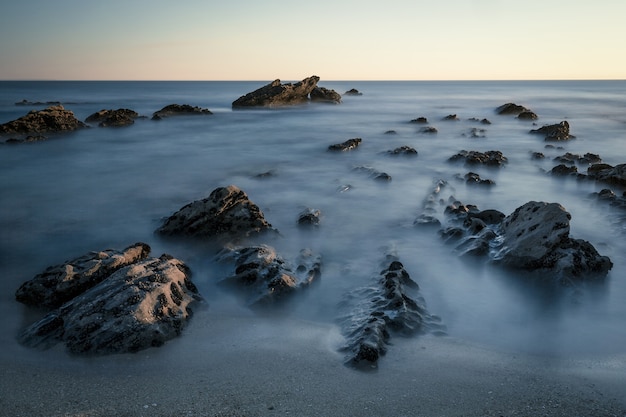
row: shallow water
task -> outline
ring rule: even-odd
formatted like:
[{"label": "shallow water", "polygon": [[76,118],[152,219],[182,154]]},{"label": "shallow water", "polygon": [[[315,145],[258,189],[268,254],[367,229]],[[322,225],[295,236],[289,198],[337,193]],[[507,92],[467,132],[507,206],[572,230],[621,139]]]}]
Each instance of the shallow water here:
[{"label": "shallow water", "polygon": [[[553,355],[622,353],[626,344],[625,223],[617,221],[622,214],[588,197],[606,186],[545,174],[556,164],[551,158],[566,153],[598,153],[607,164],[626,163],[626,81],[563,82],[323,82],[319,84],[342,93],[356,87],[364,96],[345,96],[341,105],[320,104],[273,110],[231,110],[230,102],[264,83],[252,82],[0,82],[0,123],[23,116],[31,108],[13,105],[19,101],[61,101],[81,119],[103,108],[130,108],[146,116],[170,103],[189,104],[211,109],[213,116],[173,118],[155,122],[145,118],[124,129],[91,128],[38,143],[0,146],[0,284],[1,344],[19,353],[14,334],[36,316],[14,301],[15,288],[49,266],[94,250],[123,248],[139,240],[152,245],[154,257],[166,252],[187,262],[210,307],[189,326],[203,326],[200,321],[228,313],[249,314],[238,298],[215,287],[225,271],[213,262],[214,250],[210,243],[168,241],[153,235],[162,220],[188,202],[206,197],[216,187],[235,184],[245,191],[282,235],[271,242],[286,259],[293,260],[301,248],[310,247],[323,255],[322,281],[286,313],[300,319],[332,325],[342,296],[350,289],[370,283],[387,248],[394,248],[413,279],[418,282],[430,312],[441,317],[450,336],[500,349]],[[415,228],[413,222],[436,179],[448,179],[458,200],[508,213],[530,200],[560,202],[572,215],[571,236],[588,240],[615,264],[604,284],[552,292],[491,265],[459,259],[434,231]],[[461,150],[501,150],[510,161],[504,168],[492,169],[447,163],[447,159]],[[564,149],[546,149],[542,137],[526,133],[530,129],[567,120],[576,139],[559,145]],[[509,101],[529,107],[539,115],[538,125],[493,113],[495,108]],[[322,225],[316,230],[302,230],[296,226],[297,215],[307,206],[323,211]],[[490,188],[466,186],[454,176],[471,170],[498,183]],[[363,144],[353,152],[329,153],[327,146],[360,136]],[[365,173],[352,170],[356,166],[368,166],[391,175],[391,182],[376,182]],[[407,122],[422,115],[439,131],[435,136],[418,133],[420,126]],[[405,144],[418,150],[418,157],[391,157],[385,152]],[[464,136],[473,127],[486,129],[484,139]],[[532,160],[530,151],[545,152],[545,160]],[[441,121],[447,114],[457,114],[461,121]],[[475,117],[493,122],[486,126],[467,119]],[[274,175],[264,178],[255,177],[270,170]]]}]

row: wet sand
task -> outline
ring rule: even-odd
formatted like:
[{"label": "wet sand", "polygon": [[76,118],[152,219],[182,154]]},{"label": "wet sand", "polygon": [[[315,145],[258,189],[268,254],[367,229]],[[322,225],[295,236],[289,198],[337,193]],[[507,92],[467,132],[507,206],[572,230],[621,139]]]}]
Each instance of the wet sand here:
[{"label": "wet sand", "polygon": [[362,372],[342,365],[343,355],[337,350],[343,340],[336,327],[303,321],[249,316],[209,317],[201,311],[182,337],[161,347],[131,354],[87,358],[68,356],[61,348],[45,351],[26,349],[2,337],[4,348],[1,355],[0,416],[395,416],[626,416],[626,355],[566,358],[495,351],[448,337],[422,336],[410,339],[394,338],[387,355],[382,358],[378,369]]}]

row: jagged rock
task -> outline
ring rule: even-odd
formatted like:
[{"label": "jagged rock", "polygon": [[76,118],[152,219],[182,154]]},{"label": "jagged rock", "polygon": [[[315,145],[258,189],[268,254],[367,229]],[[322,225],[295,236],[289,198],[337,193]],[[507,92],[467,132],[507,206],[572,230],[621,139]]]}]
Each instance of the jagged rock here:
[{"label": "jagged rock", "polygon": [[62,105],[55,105],[42,110],[35,110],[31,111],[26,115],[13,121],[0,125],[0,134],[24,134],[73,131],[78,129],[88,127],[75,117],[73,112],[65,109]]},{"label": "jagged rock", "polygon": [[569,166],[564,164],[560,164],[552,168],[551,173],[553,175],[564,176],[569,175],[576,174],[578,171],[576,166]]},{"label": "jagged rock", "polygon": [[211,115],[213,114],[210,110],[205,108],[201,108],[197,106],[193,106],[185,104],[184,105],[174,104],[170,104],[158,111],[153,113],[152,120],[160,120],[167,117],[182,115]]},{"label": "jagged rock", "polygon": [[496,108],[496,113],[502,115],[518,115],[524,112],[526,112],[530,111],[530,110],[523,106],[512,103],[507,103],[503,105]]},{"label": "jagged rock", "polygon": [[388,174],[384,172],[379,171],[376,169],[372,167],[366,166],[357,166],[353,168],[353,170],[367,173],[370,177],[376,180],[383,181],[391,181],[392,177]]},{"label": "jagged rock", "polygon": [[544,159],[545,157],[545,155],[543,153],[539,152],[532,152],[531,155],[532,159]]},{"label": "jagged rock", "polygon": [[246,193],[234,185],[230,185],[226,187],[220,187],[212,191],[209,197],[186,205],[167,219],[161,227],[157,229],[157,233],[171,236],[175,235],[195,237],[222,237],[235,238],[246,237],[266,231],[274,230],[271,225],[265,219],[263,214],[257,205],[250,201]]},{"label": "jagged rock", "polygon": [[465,160],[465,163],[470,165],[481,164],[489,166],[501,166],[507,163],[508,159],[499,151],[489,151],[485,152],[471,151],[462,150],[462,151],[455,155],[449,158],[449,161]]},{"label": "jagged rock", "polygon": [[576,137],[570,134],[570,127],[568,121],[563,121],[559,123],[551,125],[545,125],[538,129],[531,130],[529,133],[536,134],[543,134],[546,141],[565,141]]},{"label": "jagged rock", "polygon": [[297,222],[299,225],[308,226],[319,226],[320,222],[321,214],[321,210],[308,208],[300,212]]},{"label": "jagged rock", "polygon": [[352,150],[356,148],[361,144],[362,140],[361,138],[353,138],[339,144],[330,145],[327,150],[336,151],[347,151]]},{"label": "jagged rock", "polygon": [[167,255],[163,255],[159,258],[145,259],[118,270],[95,286],[69,301],[23,331],[19,337],[20,343],[30,347],[49,348],[62,341],[70,352],[80,354],[105,354],[134,352],[151,347],[160,346],[170,339],[180,335],[191,313],[191,305],[201,300],[196,288],[190,280],[190,271],[184,263]]},{"label": "jagged rock", "polygon": [[467,184],[476,185],[484,185],[488,186],[495,185],[494,181],[489,179],[485,179],[481,178],[479,174],[472,172],[468,172],[464,177],[466,181]]},{"label": "jagged rock", "polygon": [[132,125],[135,119],[139,117],[138,113],[132,110],[128,109],[107,110],[103,109],[87,117],[85,121],[88,123],[99,123],[98,126],[103,127],[118,127]]},{"label": "jagged rock", "polygon": [[290,295],[309,286],[321,277],[321,257],[308,249],[303,249],[297,260],[298,266],[294,269],[280,256],[276,252],[274,248],[264,245],[247,247],[225,248],[217,257],[218,262],[233,262],[235,266],[234,273],[220,281],[221,284],[233,287],[243,292],[247,298],[247,305],[256,307],[265,306],[278,302],[286,301]]},{"label": "jagged rock", "polygon": [[344,95],[359,96],[363,94],[356,89],[352,88],[344,93]]},{"label": "jagged rock", "polygon": [[311,101],[322,102],[327,102],[337,104],[341,103],[341,95],[334,90],[316,86],[310,93],[310,97]]},{"label": "jagged rock", "polygon": [[517,118],[523,120],[537,120],[538,118],[537,113],[536,115],[533,111],[527,110],[525,110],[518,114]]},{"label": "jagged rock", "polygon": [[409,122],[412,123],[423,124],[427,124],[428,122],[427,118],[425,117],[419,117],[414,119],[413,119]]},{"label": "jagged rock", "polygon": [[447,121],[458,121],[459,119],[456,114],[451,114],[442,118],[442,120]]},{"label": "jagged rock", "polygon": [[16,292],[16,300],[22,303],[33,306],[41,306],[49,308],[57,308],[104,280],[117,270],[146,258],[150,252],[150,247],[144,243],[136,243],[120,252],[112,249],[96,252],[91,252],[75,259],[67,261],[65,263],[49,267],[43,272],[37,275],[32,279],[22,284]]},{"label": "jagged rock", "polygon": [[434,134],[438,133],[438,131],[435,127],[429,126],[428,127],[424,127],[420,128],[419,133],[428,134]]},{"label": "jagged rock", "polygon": [[392,155],[418,155],[418,151],[413,148],[409,146],[403,146],[396,148],[393,150],[389,150],[388,149],[387,154]]},{"label": "jagged rock", "polygon": [[600,156],[596,154],[588,153],[582,156],[578,154],[575,154],[568,152],[560,156],[555,157],[554,161],[567,164],[572,164],[576,163],[581,164],[596,164],[601,162]]},{"label": "jagged rock", "polygon": [[340,319],[343,333],[347,340],[346,344],[341,350],[347,353],[346,364],[364,369],[377,367],[378,359],[386,353],[391,335],[410,336],[431,331],[443,332],[445,328],[440,323],[439,318],[428,313],[424,299],[419,295],[419,285],[410,276],[396,255],[388,254],[382,264],[383,269],[378,275],[371,286],[358,289],[348,295],[344,308],[347,312]]},{"label": "jagged rock", "polygon": [[626,187],[626,164],[621,164],[614,166],[614,167],[608,164],[594,164],[588,168],[587,173],[588,177],[597,181],[618,186]]},{"label": "jagged rock", "polygon": [[294,84],[288,83],[284,84],[278,79],[262,87],[239,98],[232,103],[232,108],[243,107],[270,107],[305,103],[309,101],[309,95],[316,86],[320,78],[317,76],[312,76]]},{"label": "jagged rock", "polygon": [[443,190],[447,189],[449,185],[447,181],[443,180],[437,180],[435,183],[431,192],[426,197],[422,203],[422,207],[413,224],[417,226],[434,226],[438,227],[441,226],[441,222],[437,216],[437,208],[444,204],[441,194]]}]

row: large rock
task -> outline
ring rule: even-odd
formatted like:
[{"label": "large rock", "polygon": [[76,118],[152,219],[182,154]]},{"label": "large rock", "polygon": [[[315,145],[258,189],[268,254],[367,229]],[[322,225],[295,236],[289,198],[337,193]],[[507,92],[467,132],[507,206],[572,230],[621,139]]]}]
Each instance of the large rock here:
[{"label": "large rock", "polygon": [[246,295],[248,305],[258,307],[285,301],[294,293],[308,286],[319,279],[321,272],[321,257],[306,249],[302,250],[297,260],[297,267],[294,268],[275,252],[275,248],[265,245],[247,247],[225,248],[218,256],[218,262],[234,262],[235,268],[234,273],[221,281],[222,284],[236,288]]},{"label": "large rock", "polygon": [[181,334],[191,314],[191,305],[201,300],[195,287],[190,280],[190,271],[184,263],[167,255],[163,255],[159,258],[145,259],[118,270],[95,286],[69,301],[23,331],[19,337],[21,343],[30,347],[48,348],[62,341],[70,352],[81,354],[104,354],[134,352],[151,347],[156,347]]},{"label": "large rock", "polygon": [[262,87],[239,98],[232,103],[232,107],[271,107],[304,103],[309,101],[309,96],[317,84],[320,78],[317,76],[312,76],[294,84],[288,83],[284,84],[278,79]]},{"label": "large rock", "polygon": [[464,160],[466,164],[471,165],[475,165],[480,164],[490,166],[501,166],[507,163],[508,159],[503,155],[501,151],[495,151],[495,150],[483,152],[475,151],[469,151],[463,150],[449,158],[449,161],[456,162],[454,161]]},{"label": "large rock", "polygon": [[316,86],[310,93],[310,97],[311,101],[324,102],[332,103],[337,104],[341,103],[341,95],[334,90]]},{"label": "large rock", "polygon": [[187,204],[168,218],[161,227],[157,229],[157,233],[172,236],[176,235],[196,237],[217,237],[238,238],[251,236],[261,232],[273,230],[271,224],[266,221],[260,208],[250,200],[245,192],[233,185],[225,187],[220,187],[211,192],[210,197]]},{"label": "large rock", "polygon": [[42,110],[34,110],[22,117],[4,124],[0,125],[0,134],[29,134],[36,133],[59,132],[73,131],[87,126],[75,117],[73,112],[65,109],[62,105],[54,105]]},{"label": "large rock", "polygon": [[570,134],[570,127],[568,121],[563,121],[559,123],[551,125],[545,125],[538,129],[531,130],[529,133],[536,134],[541,134],[545,136],[545,141],[567,141],[576,137]]},{"label": "large rock", "polygon": [[146,258],[150,252],[150,247],[144,243],[137,243],[121,251],[109,249],[97,252],[92,252],[61,264],[49,267],[43,272],[21,285],[16,292],[16,300],[28,305],[51,308],[57,308],[101,282],[117,270]]},{"label": "large rock", "polygon": [[518,105],[514,103],[507,103],[505,104],[500,106],[495,110],[497,114],[504,115],[518,115],[524,112],[529,112],[530,110],[524,106]]},{"label": "large rock", "polygon": [[164,107],[160,110],[153,113],[152,120],[160,120],[167,117],[186,115],[199,115],[204,116],[213,114],[209,109],[203,108],[197,106],[193,106],[186,104],[182,105],[178,104],[171,104]]},{"label": "large rock", "polygon": [[591,178],[604,183],[626,187],[626,164],[619,164],[615,166],[612,166],[608,164],[601,164],[597,163],[589,167],[586,174]]},{"label": "large rock", "polygon": [[104,109],[94,113],[87,117],[85,121],[88,123],[98,123],[98,127],[120,127],[134,124],[134,120],[139,117],[139,114],[133,110],[120,108],[116,110],[110,109]]}]

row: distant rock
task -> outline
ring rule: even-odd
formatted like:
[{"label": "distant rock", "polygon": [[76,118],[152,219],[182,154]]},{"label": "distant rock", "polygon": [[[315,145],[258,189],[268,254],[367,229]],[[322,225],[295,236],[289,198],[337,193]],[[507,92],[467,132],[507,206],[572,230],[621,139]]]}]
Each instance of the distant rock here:
[{"label": "distant rock", "polygon": [[495,110],[497,114],[504,115],[518,115],[524,112],[529,112],[531,111],[527,108],[523,106],[512,103],[507,103],[501,106],[500,106]]},{"label": "distant rock", "polygon": [[392,181],[392,176],[385,172],[382,172],[372,167],[363,165],[361,166],[357,166],[353,168],[354,171],[358,171],[367,173],[369,177],[374,179],[378,181]]},{"label": "distant rock", "polygon": [[352,88],[344,93],[344,95],[356,96],[360,96],[363,94],[356,89]]},{"label": "distant rock", "polygon": [[16,293],[16,300],[24,304],[40,307],[57,308],[79,295],[98,284],[119,269],[147,258],[150,252],[150,247],[144,243],[137,243],[121,251],[109,249],[97,252],[91,252],[82,256],[48,268],[20,286]]},{"label": "distant rock", "polygon": [[552,168],[551,173],[552,175],[563,176],[575,174],[577,174],[578,171],[576,166],[572,166],[563,164],[560,164]]},{"label": "distant rock", "polygon": [[144,259],[117,270],[97,284],[64,304],[24,330],[19,336],[19,342],[29,347],[48,348],[62,341],[70,352],[78,354],[108,354],[134,352],[147,348],[160,346],[170,339],[180,335],[192,313],[191,307],[202,299],[190,279],[190,271],[184,263],[166,254],[160,257]]},{"label": "distant rock", "polygon": [[464,160],[466,164],[473,165],[480,164],[490,166],[502,166],[506,164],[509,160],[499,151],[494,151],[494,150],[485,152],[473,151],[469,151],[463,150],[449,158],[449,161],[453,162],[461,160]]},{"label": "distant rock", "polygon": [[103,109],[87,117],[86,122],[89,123],[98,123],[98,126],[103,127],[119,127],[131,125],[133,124],[135,119],[139,117],[138,113],[132,110],[128,109],[107,110]]},{"label": "distant rock", "polygon": [[30,101],[26,99],[22,99],[24,100],[15,103],[16,106],[40,106],[44,105],[49,106],[54,106],[61,105],[62,103],[58,101],[52,101],[42,102],[38,101],[36,102]]},{"label": "distant rock", "polygon": [[451,114],[442,118],[442,120],[447,121],[459,121],[459,119],[456,114]]},{"label": "distant rock", "polygon": [[8,144],[28,143],[44,141],[48,139],[46,136],[40,135],[28,135],[28,136],[21,138],[11,138],[7,139],[5,143]]},{"label": "distant rock", "polygon": [[520,114],[516,117],[519,119],[524,120],[537,120],[538,118],[537,114],[532,111],[528,110],[526,110],[519,113]]},{"label": "distant rock", "polygon": [[586,164],[588,165],[600,163],[602,161],[599,155],[590,153],[587,153],[583,155],[575,154],[567,152],[560,156],[555,157],[554,161],[563,163],[568,164],[572,164],[576,163],[581,164]]},{"label": "distant rock", "polygon": [[570,135],[570,127],[568,121],[563,121],[559,123],[551,125],[545,125],[538,129],[531,130],[529,133],[536,134],[540,134],[544,135],[546,141],[564,141],[575,138],[575,136]]},{"label": "distant rock", "polygon": [[243,293],[246,297],[246,303],[252,307],[260,307],[286,301],[297,292],[305,288],[321,278],[321,257],[307,249],[302,250],[297,260],[297,267],[293,268],[280,256],[276,252],[274,248],[265,245],[247,247],[225,248],[217,257],[218,262],[234,262],[235,269],[233,274],[223,279],[220,284],[229,286]]},{"label": "distant rock", "polygon": [[429,126],[428,127],[424,127],[420,128],[419,133],[428,134],[437,134],[438,132],[438,131],[435,127]]},{"label": "distant rock", "polygon": [[427,124],[428,122],[427,118],[425,117],[418,117],[416,118],[411,120],[410,123],[423,124]]},{"label": "distant rock", "polygon": [[0,134],[24,134],[45,133],[68,132],[87,127],[86,125],[75,117],[73,112],[65,109],[62,105],[55,105],[42,110],[35,110],[31,111],[26,115],[13,121],[0,125]]},{"label": "distant rock", "polygon": [[479,174],[472,172],[467,172],[469,173],[465,174],[464,179],[465,179],[467,184],[474,185],[479,185],[488,186],[495,185],[494,181],[489,179],[485,179],[481,178]]},{"label": "distant rock", "polygon": [[232,108],[247,107],[272,107],[305,103],[310,100],[309,96],[318,83],[320,78],[317,76],[312,76],[294,84],[288,83],[284,84],[278,79],[262,87],[239,98],[232,103]]},{"label": "distant rock", "polygon": [[418,152],[413,147],[407,146],[406,145],[393,149],[394,150],[389,150],[388,149],[387,154],[392,155],[401,155],[414,156],[418,155]]},{"label": "distant rock", "polygon": [[186,115],[200,115],[204,116],[213,114],[209,109],[188,105],[170,104],[158,111],[153,113],[152,120],[160,120],[164,118],[175,116]]},{"label": "distant rock", "polygon": [[250,200],[245,192],[233,185],[214,189],[208,198],[196,201],[188,204],[166,219],[164,223],[156,232],[162,235],[198,237],[219,237],[229,239],[237,239],[247,237],[267,231],[275,231],[265,219],[259,207]]},{"label": "distant rock", "polygon": [[341,143],[328,146],[328,150],[333,151],[347,151],[355,149],[361,144],[362,140],[361,138],[353,138]]},{"label": "distant rock", "polygon": [[310,97],[311,101],[320,102],[326,102],[330,103],[337,104],[341,103],[341,95],[334,90],[329,89],[322,87],[317,86],[310,92]]},{"label": "distant rock", "polygon": [[473,127],[475,128],[468,129],[470,130],[466,133],[463,133],[462,136],[473,138],[485,138],[486,136],[486,130],[477,128]]}]

